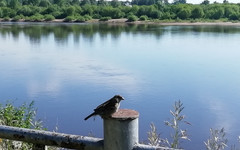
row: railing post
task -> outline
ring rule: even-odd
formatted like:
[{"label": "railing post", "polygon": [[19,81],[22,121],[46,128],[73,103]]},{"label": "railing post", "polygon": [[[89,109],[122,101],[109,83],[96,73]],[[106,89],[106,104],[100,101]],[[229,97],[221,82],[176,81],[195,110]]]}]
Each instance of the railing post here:
[{"label": "railing post", "polygon": [[119,111],[113,114],[111,118],[104,119],[104,150],[131,150],[135,147],[133,146],[138,143],[138,120],[139,114],[137,111],[126,109],[120,109]]}]

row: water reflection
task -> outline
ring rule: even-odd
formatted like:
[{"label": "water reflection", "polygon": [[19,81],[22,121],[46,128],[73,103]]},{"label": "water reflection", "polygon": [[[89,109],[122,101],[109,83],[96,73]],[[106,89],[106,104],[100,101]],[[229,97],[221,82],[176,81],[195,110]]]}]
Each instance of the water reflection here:
[{"label": "water reflection", "polygon": [[55,24],[46,24],[36,23],[38,24],[30,23],[0,23],[0,30],[1,36],[6,38],[7,35],[11,35],[16,39],[20,38],[20,34],[24,34],[31,42],[35,44],[39,44],[42,38],[48,37],[53,35],[56,43],[62,44],[67,42],[69,36],[73,35],[74,41],[78,42],[80,37],[82,36],[89,39],[91,42],[97,34],[102,38],[106,37],[109,34],[111,34],[111,38],[117,40],[122,33],[139,34],[139,31],[143,31],[140,34],[153,35],[157,38],[161,37],[165,32],[171,30],[173,35],[177,30],[177,33],[181,32],[182,34],[186,34],[194,32],[198,33],[202,33],[207,32],[205,33],[229,34],[240,33],[240,28],[236,27],[220,26],[189,26],[181,27],[183,26],[176,27],[178,26],[167,27],[169,26],[150,25],[144,24],[146,25],[124,24],[120,25],[110,24],[106,24],[102,25],[98,24],[90,24],[86,25],[80,24],[63,24],[59,25]]},{"label": "water reflection", "polygon": [[35,43],[35,44],[40,42],[42,38],[45,38],[53,35],[56,43],[63,43],[67,41],[69,36],[73,35],[74,39],[74,41],[78,41],[79,37],[82,36],[85,38],[89,38],[91,42],[91,40],[93,40],[95,35],[99,35],[102,39],[103,38],[110,34],[112,38],[117,40],[121,34],[125,32],[126,33],[139,34],[138,30],[139,31],[148,31],[148,28],[150,32],[144,32],[140,34],[153,34],[153,35],[158,37],[162,35],[164,31],[163,29],[159,28],[159,30],[154,30],[154,32],[151,32],[151,26],[147,25],[131,25],[133,24],[126,25],[128,24],[119,25],[103,24],[105,25],[93,24],[84,25],[80,24],[63,24],[59,25],[53,24],[47,24],[49,25],[38,23],[40,24],[27,24],[23,23],[17,24],[9,24],[5,23],[0,25],[0,32],[2,37],[6,37],[6,35],[10,35],[17,39],[20,35],[22,33],[28,38],[29,38],[31,42]]}]

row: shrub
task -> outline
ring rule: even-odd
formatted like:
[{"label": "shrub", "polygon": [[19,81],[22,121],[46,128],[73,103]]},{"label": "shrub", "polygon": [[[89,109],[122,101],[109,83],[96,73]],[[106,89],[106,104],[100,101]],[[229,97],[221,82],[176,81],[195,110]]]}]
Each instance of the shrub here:
[{"label": "shrub", "polygon": [[88,15],[84,15],[85,21],[92,20],[92,17]]},{"label": "shrub", "polygon": [[98,14],[94,14],[92,18],[96,19],[100,19],[101,17],[102,16]]},{"label": "shrub", "polygon": [[74,16],[67,16],[64,20],[64,22],[73,22],[71,21],[75,20]]},{"label": "shrub", "polygon": [[32,16],[30,16],[30,21],[39,22],[43,20],[44,16],[40,14],[36,14]]},{"label": "shrub", "polygon": [[4,17],[3,20],[4,21],[10,21],[10,17],[6,16],[8,17]]},{"label": "shrub", "polygon": [[85,22],[85,18],[83,16],[79,16],[76,18],[76,22]]},{"label": "shrub", "polygon": [[30,17],[27,16],[27,18],[26,16],[24,20],[26,21],[30,21]]},{"label": "shrub", "polygon": [[51,15],[45,15],[44,18],[45,21],[51,21],[55,19],[55,17]]},{"label": "shrub", "polygon": [[107,21],[111,19],[111,17],[102,17],[101,16],[100,21]]},{"label": "shrub", "polygon": [[[9,102],[4,106],[0,104],[0,125],[4,125],[18,127],[24,128],[39,129],[43,129],[41,120],[36,120],[36,109],[32,106],[34,106],[34,102],[32,102],[28,105],[25,103],[22,105],[18,107],[13,106],[13,103]],[[1,149],[9,149],[9,150],[13,149],[17,149],[16,147],[17,145],[18,149],[31,149],[31,144],[30,144],[19,142],[9,140],[1,139],[0,148]]]},{"label": "shrub", "polygon": [[148,20],[148,17],[145,15],[141,15],[143,16],[140,16],[139,20],[144,21]]},{"label": "shrub", "polygon": [[18,21],[23,18],[19,15],[18,15],[16,16],[11,20],[14,21]]},{"label": "shrub", "polygon": [[63,13],[59,11],[54,11],[56,12],[52,12],[51,15],[58,19],[62,19]]},{"label": "shrub", "polygon": [[230,15],[229,18],[231,20],[239,20],[240,18],[240,14],[236,13],[234,13]]},{"label": "shrub", "polygon": [[130,15],[126,18],[129,19],[126,21],[130,22],[133,22],[138,20],[138,17],[134,15]]}]

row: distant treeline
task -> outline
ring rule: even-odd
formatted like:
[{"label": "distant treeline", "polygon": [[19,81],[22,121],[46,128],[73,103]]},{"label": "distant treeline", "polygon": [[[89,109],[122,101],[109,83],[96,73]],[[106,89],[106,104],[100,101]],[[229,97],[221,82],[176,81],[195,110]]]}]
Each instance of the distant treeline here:
[{"label": "distant treeline", "polygon": [[65,21],[78,21],[80,22],[93,19],[98,19],[103,20],[124,18],[128,18],[132,21],[139,20],[175,20],[179,21],[184,20],[196,21],[213,20],[236,21],[240,21],[240,4],[234,4],[230,3],[229,4],[227,0],[223,0],[223,3],[216,3],[210,4],[209,0],[205,0],[200,4],[189,4],[184,0],[176,0],[172,3],[169,3],[168,0],[134,0],[130,2],[128,1],[123,2],[116,0],[109,1],[101,0],[95,0],[28,0],[0,0],[0,18],[3,18],[3,20],[8,20],[17,21],[23,19],[27,21],[50,21],[54,19],[65,19]]}]

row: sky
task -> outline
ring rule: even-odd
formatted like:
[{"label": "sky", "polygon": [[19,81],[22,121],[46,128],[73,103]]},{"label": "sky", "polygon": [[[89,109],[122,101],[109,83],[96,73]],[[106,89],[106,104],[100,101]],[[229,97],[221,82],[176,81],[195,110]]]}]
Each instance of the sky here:
[{"label": "sky", "polygon": [[[198,4],[204,1],[205,0],[187,0],[187,3]],[[233,3],[240,3],[240,0],[228,0],[228,2]],[[215,1],[221,3],[224,1],[222,0],[209,0],[211,4],[212,3],[215,2]],[[169,0],[170,3],[172,0]]]}]

